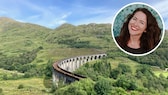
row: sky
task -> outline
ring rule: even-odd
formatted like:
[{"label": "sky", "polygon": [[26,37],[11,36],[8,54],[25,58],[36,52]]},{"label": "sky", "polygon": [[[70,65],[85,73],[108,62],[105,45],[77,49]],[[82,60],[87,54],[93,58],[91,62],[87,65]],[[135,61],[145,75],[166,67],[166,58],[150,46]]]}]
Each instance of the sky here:
[{"label": "sky", "polygon": [[0,0],[0,17],[6,17],[11,18],[18,21],[28,23],[32,23],[47,27],[53,29],[65,23],[67,23],[75,25],[87,24],[92,23],[112,23],[114,17],[117,12],[118,11],[124,6],[130,3],[137,2],[141,2],[146,3],[152,6],[156,9],[157,9],[163,18],[165,25],[166,29],[168,29],[168,0]]}]

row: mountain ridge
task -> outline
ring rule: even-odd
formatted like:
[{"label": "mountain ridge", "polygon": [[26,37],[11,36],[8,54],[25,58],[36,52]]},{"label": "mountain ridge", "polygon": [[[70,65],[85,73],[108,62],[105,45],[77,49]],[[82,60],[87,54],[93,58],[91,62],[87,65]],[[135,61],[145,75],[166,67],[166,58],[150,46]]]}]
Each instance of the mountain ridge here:
[{"label": "mountain ridge", "polygon": [[14,21],[16,21],[14,19],[6,17],[0,17],[0,22],[7,21],[7,22]]},{"label": "mountain ridge", "polygon": [[21,29],[28,28],[35,28],[33,29],[37,28],[41,28],[46,29],[52,30],[51,29],[44,26],[43,26],[36,24],[32,23],[22,22],[15,20],[11,18],[5,17],[0,17],[0,31],[2,32],[3,30],[3,32],[16,28],[14,29],[19,28],[23,28]]},{"label": "mountain ridge", "polygon": [[[0,17],[0,31],[4,31],[8,30],[12,28],[16,28],[29,27],[33,27],[31,26],[35,27],[39,27],[44,28],[51,30],[58,30],[66,28],[66,29],[69,28],[67,29],[72,29],[78,27],[94,27],[96,25],[104,25],[102,24],[91,23],[87,24],[76,25],[78,26],[68,23],[64,23],[54,29],[49,28],[45,26],[42,26],[37,24],[25,22],[18,21],[14,19],[7,17]],[[106,25],[112,25],[108,23],[105,23],[107,24],[103,24]]]}]

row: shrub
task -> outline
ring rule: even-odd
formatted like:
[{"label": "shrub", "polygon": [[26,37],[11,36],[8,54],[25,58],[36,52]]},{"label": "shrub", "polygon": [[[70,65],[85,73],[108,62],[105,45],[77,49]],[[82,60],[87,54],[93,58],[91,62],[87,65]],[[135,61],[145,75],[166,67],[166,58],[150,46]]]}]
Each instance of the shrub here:
[{"label": "shrub", "polygon": [[24,88],[23,84],[20,84],[18,87],[18,89],[23,89]]},{"label": "shrub", "polygon": [[0,88],[0,95],[3,95],[3,90],[4,89]]}]

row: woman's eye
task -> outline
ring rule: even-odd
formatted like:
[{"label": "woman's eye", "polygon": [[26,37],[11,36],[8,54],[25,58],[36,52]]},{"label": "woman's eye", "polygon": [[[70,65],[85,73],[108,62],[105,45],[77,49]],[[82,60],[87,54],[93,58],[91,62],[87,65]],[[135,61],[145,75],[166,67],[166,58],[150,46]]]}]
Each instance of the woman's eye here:
[{"label": "woman's eye", "polygon": [[133,20],[136,20],[135,16],[134,18],[133,16]]},{"label": "woman's eye", "polygon": [[140,23],[144,25],[144,22],[141,21]]}]

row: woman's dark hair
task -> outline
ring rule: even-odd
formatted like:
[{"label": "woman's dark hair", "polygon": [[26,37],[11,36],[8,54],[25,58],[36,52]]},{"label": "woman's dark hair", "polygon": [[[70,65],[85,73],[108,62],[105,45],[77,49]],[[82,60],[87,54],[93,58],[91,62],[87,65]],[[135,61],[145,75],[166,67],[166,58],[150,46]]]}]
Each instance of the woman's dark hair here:
[{"label": "woman's dark hair", "polygon": [[143,33],[140,39],[140,47],[144,50],[146,50],[146,52],[152,49],[159,43],[160,39],[161,29],[159,27],[155,17],[152,15],[150,11],[149,11],[145,8],[137,8],[133,13],[128,15],[127,19],[124,23],[121,29],[119,37],[117,37],[118,44],[123,48],[127,46],[129,38],[130,38],[130,36],[128,28],[128,24],[130,20],[134,15],[136,12],[140,11],[144,13],[145,15],[146,13],[147,19],[147,25],[146,32],[143,32]]}]

